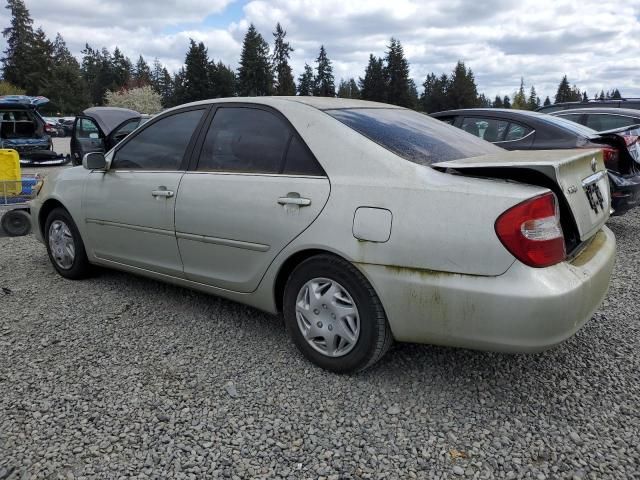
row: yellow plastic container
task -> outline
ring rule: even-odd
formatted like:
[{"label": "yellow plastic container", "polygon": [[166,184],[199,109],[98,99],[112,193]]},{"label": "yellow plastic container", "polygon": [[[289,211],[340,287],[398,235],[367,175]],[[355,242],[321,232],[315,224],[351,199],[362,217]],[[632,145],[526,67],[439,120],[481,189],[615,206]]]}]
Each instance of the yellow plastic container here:
[{"label": "yellow plastic container", "polygon": [[4,197],[19,195],[22,189],[21,178],[20,158],[18,152],[12,149],[0,149],[0,200]]}]

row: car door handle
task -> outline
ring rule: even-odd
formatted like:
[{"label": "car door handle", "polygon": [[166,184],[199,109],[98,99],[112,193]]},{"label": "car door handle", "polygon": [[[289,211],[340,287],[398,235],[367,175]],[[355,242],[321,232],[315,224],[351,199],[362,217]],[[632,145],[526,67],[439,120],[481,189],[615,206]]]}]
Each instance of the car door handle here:
[{"label": "car door handle", "polygon": [[159,189],[161,190],[154,190],[151,192],[153,197],[162,197],[169,198],[174,196],[174,192],[169,190],[165,190]]},{"label": "car door handle", "polygon": [[278,203],[281,205],[296,205],[302,207],[311,205],[311,200],[307,198],[293,197],[282,197],[278,199]]}]

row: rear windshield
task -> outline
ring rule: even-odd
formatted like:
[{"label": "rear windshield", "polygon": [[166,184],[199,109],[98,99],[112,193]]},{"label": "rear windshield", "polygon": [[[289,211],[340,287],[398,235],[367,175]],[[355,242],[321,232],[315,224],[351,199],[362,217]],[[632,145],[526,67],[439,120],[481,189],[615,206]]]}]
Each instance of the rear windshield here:
[{"label": "rear windshield", "polygon": [[440,121],[410,110],[400,109],[361,109],[325,110],[328,114],[380,145],[407,160],[417,164],[424,165],[500,152],[501,148]]}]

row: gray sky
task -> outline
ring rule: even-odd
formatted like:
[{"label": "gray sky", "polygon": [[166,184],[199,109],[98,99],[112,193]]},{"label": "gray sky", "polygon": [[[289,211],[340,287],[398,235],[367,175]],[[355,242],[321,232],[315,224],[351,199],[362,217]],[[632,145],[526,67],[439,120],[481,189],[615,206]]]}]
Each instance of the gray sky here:
[{"label": "gray sky", "polygon": [[[640,0],[613,1],[521,0],[486,0],[482,2],[467,0],[320,0],[252,0],[59,0],[55,2],[40,0],[25,0],[36,26],[42,26],[52,39],[59,31],[77,56],[87,41],[93,48],[105,46],[111,50],[117,45],[133,59],[141,53],[150,63],[156,56],[172,70],[178,69],[183,62],[190,37],[204,41],[211,57],[237,68],[243,35],[251,21],[270,43],[276,22],[281,22],[295,51],[291,57],[296,78],[302,71],[305,61],[312,65],[321,44],[325,45],[337,79],[362,76],[370,53],[382,56],[391,35],[401,40],[416,84],[421,86],[427,73],[449,73],[459,58],[473,69],[480,91],[490,96],[511,94],[518,88],[521,75],[528,89],[533,83],[541,96],[553,95],[563,74],[591,96],[602,89],[618,88],[626,96],[640,96]],[[8,11],[1,10],[1,25],[8,25]]]}]

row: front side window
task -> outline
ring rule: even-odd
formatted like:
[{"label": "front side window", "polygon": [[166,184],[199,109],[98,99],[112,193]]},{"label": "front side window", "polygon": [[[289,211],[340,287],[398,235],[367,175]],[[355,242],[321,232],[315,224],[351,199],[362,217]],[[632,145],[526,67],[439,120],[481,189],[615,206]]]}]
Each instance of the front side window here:
[{"label": "front side window", "polygon": [[479,138],[464,134],[457,128],[423,114],[411,110],[390,108],[356,108],[352,109],[325,110],[325,112],[359,133],[406,160],[422,165],[430,165],[434,163],[502,152],[503,150]]},{"label": "front side window", "polygon": [[112,163],[111,169],[172,170],[180,169],[185,153],[193,135],[203,115],[206,110],[193,110],[178,113],[162,118],[143,130],[118,149]]},{"label": "front side window", "polygon": [[216,112],[204,142],[197,168],[200,171],[212,171],[258,173],[280,173],[286,151],[292,133],[290,128],[281,118],[267,111],[253,108],[237,107],[233,108],[223,107]]},{"label": "front side window", "polygon": [[598,131],[604,131],[629,126],[638,123],[634,118],[619,115],[599,114],[588,114],[586,124],[588,127]]}]

